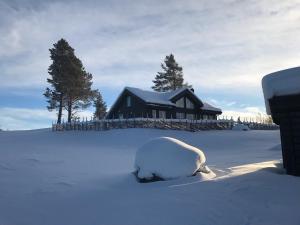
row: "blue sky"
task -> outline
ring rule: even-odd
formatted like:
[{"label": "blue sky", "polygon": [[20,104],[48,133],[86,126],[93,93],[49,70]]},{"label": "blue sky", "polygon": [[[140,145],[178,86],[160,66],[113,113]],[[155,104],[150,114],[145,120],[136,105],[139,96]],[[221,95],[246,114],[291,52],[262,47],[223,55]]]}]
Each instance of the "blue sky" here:
[{"label": "blue sky", "polygon": [[[201,99],[222,108],[226,115],[254,116],[265,111],[261,87],[261,78],[266,74],[290,67],[299,66],[300,54],[300,3],[295,0],[276,1],[270,0],[228,0],[212,1],[208,0],[198,1],[156,1],[134,1],[130,0],[110,1],[49,1],[27,0],[20,1],[0,0],[0,129],[26,129],[46,127],[56,118],[55,112],[47,112],[45,99],[41,96],[47,84],[47,69],[50,64],[48,49],[60,38],[65,38],[75,50],[76,55],[81,59],[87,71],[94,75],[94,88],[99,88],[109,107],[125,85],[149,89],[156,72],[160,70],[160,64],[167,54],[173,53],[179,64],[183,66],[185,80],[194,86],[196,93]],[[91,116],[91,109],[81,113],[82,116]]]}]

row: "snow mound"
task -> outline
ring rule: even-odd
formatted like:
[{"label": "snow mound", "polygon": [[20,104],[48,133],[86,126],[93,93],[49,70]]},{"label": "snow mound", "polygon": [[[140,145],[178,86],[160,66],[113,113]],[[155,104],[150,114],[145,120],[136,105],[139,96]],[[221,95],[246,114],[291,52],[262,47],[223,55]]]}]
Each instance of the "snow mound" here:
[{"label": "snow mound", "polygon": [[300,92],[300,67],[294,67],[296,68],[292,68],[284,70],[283,70],[269,74],[263,77],[262,82],[262,86],[265,100],[266,110],[269,115],[271,114],[269,103],[269,99],[270,99],[275,96],[281,96],[295,94],[299,94]]},{"label": "snow mound", "polygon": [[232,128],[232,130],[239,131],[249,131],[250,129],[247,125],[236,123],[238,124],[235,124]]},{"label": "snow mound", "polygon": [[214,174],[210,170],[205,164],[206,158],[203,152],[199,149],[174,138],[168,137],[160,137],[151,140],[138,149],[135,159],[135,166],[138,178],[146,180],[158,180],[156,179],[165,180],[172,179],[194,175],[197,171],[209,174],[209,173]]}]

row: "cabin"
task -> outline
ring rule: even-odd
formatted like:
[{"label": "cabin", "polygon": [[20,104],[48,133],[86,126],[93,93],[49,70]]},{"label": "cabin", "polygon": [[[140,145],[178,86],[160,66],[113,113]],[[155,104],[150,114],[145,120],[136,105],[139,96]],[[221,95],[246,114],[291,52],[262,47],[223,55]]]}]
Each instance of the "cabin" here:
[{"label": "cabin", "polygon": [[222,113],[221,109],[214,107],[211,105],[200,100],[195,94],[193,89],[187,88],[182,88],[168,92],[157,92],[144,90],[132,87],[125,87],[109,111],[106,117],[107,119],[140,118],[150,118],[173,119],[188,119],[192,120],[209,119],[214,120]]}]

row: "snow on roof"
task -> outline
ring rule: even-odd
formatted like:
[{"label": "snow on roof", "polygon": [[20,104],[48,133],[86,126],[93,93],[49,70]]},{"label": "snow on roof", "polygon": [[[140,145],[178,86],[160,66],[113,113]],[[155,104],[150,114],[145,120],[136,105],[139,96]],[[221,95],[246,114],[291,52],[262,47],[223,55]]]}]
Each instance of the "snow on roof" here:
[{"label": "snow on roof", "polygon": [[[214,107],[209,104],[202,101],[195,95],[193,91],[186,87],[180,88],[176,90],[167,92],[157,92],[139,89],[140,88],[130,87],[125,87],[123,91],[120,94],[117,99],[119,99],[121,96],[124,90],[127,90],[143,100],[144,101],[148,103],[157,104],[167,105],[171,106],[175,106],[175,103],[174,103],[170,100],[183,91],[187,90],[193,94],[197,99],[203,103],[202,109],[205,110],[222,112],[221,109],[217,108]],[[112,105],[112,106],[109,111],[108,114],[110,113],[117,101]]]},{"label": "snow on roof", "polygon": [[[175,104],[170,100],[174,97],[183,91],[187,90],[191,92],[198,100],[198,98],[190,89],[186,87],[180,88],[176,90],[168,92],[158,92],[143,90],[138,88],[130,87],[125,87],[127,90],[134,94],[148,103],[161,104],[175,106]],[[203,104],[202,109],[205,110],[213,111],[217,111],[221,112],[221,109],[214,107],[206,102],[202,102]]]},{"label": "snow on roof", "polygon": [[269,99],[270,99],[275,96],[279,96],[295,94],[300,94],[300,67],[294,67],[296,68],[292,68],[284,70],[283,70],[269,74],[263,77],[262,82],[262,86],[265,100],[266,110],[268,114],[271,114],[269,103]]},{"label": "snow on roof", "polygon": [[219,108],[214,107],[211,105],[205,102],[203,102],[203,104],[202,109],[205,110],[214,111],[218,111],[222,112],[223,111]]},{"label": "snow on roof", "polygon": [[174,92],[178,92],[179,94],[178,90],[182,90],[183,89],[179,89],[175,91],[169,92],[156,92],[144,90],[138,88],[130,87],[125,87],[125,89],[126,89],[143,100],[148,103],[155,103],[159,104],[170,105],[174,106],[175,104],[170,101],[171,96],[174,95]]}]

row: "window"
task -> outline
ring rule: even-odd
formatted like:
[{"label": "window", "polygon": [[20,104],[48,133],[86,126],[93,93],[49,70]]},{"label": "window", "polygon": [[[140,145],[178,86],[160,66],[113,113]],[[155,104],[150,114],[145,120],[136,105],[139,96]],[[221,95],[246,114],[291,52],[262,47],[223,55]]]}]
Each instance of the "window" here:
[{"label": "window", "polygon": [[131,96],[127,96],[126,99],[126,105],[127,107],[131,107]]},{"label": "window", "polygon": [[166,111],[163,111],[159,110],[159,118],[166,118]]},{"label": "window", "polygon": [[185,114],[183,113],[176,113],[176,119],[184,119],[185,118]]},{"label": "window", "polygon": [[157,118],[156,114],[156,110],[152,110],[152,118]]},{"label": "window", "polygon": [[186,99],[186,108],[193,109],[194,109],[194,105],[193,102],[191,102],[187,97]]},{"label": "window", "polygon": [[123,119],[124,117],[122,113],[119,113],[119,119]]},{"label": "window", "polygon": [[194,114],[187,114],[186,118],[190,120],[194,120],[195,117]]},{"label": "window", "polygon": [[206,120],[208,119],[208,116],[207,115],[203,115],[203,119]]},{"label": "window", "polygon": [[208,117],[209,119],[214,120],[215,118],[215,116],[213,115],[209,115]]},{"label": "window", "polygon": [[176,101],[176,106],[182,108],[184,108],[184,98],[180,98],[180,99]]}]

